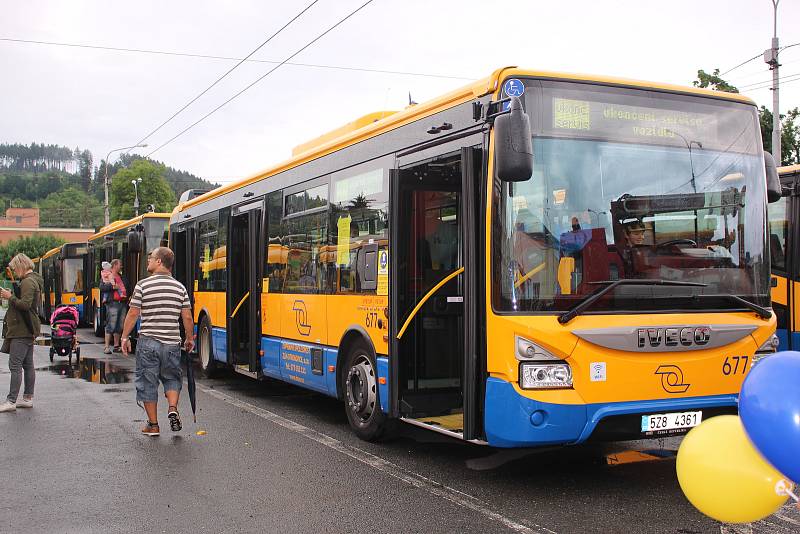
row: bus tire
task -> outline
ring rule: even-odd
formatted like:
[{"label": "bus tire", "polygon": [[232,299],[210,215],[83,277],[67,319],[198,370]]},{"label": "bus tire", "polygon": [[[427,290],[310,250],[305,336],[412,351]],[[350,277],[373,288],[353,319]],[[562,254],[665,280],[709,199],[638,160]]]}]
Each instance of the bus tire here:
[{"label": "bus tire", "polygon": [[218,374],[219,366],[213,356],[212,330],[208,318],[204,316],[201,321],[198,330],[198,341],[197,348],[201,369],[205,377],[212,378]]},{"label": "bus tire", "polygon": [[357,341],[350,348],[345,360],[345,366],[342,375],[342,388],[346,414],[350,425],[355,434],[361,439],[370,442],[379,440],[387,434],[389,420],[385,413],[381,410],[378,383],[377,369],[375,357],[367,344],[363,341]]}]

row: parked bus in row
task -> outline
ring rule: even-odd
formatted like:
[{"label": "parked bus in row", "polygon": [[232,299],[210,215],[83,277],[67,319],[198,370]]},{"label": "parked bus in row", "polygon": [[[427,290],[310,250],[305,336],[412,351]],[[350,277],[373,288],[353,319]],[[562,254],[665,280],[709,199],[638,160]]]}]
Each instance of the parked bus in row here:
[{"label": "parked bus in row", "polygon": [[775,317],[770,308],[770,266],[765,231],[766,202],[781,196],[773,158],[763,152],[756,106],[743,95],[645,82],[504,68],[473,84],[403,111],[371,114],[295,149],[292,158],[259,174],[179,204],[170,220],[170,243],[176,254],[175,276],[186,285],[193,302],[199,360],[208,374],[223,366],[252,377],[280,379],[343,400],[349,424],[361,439],[376,440],[397,420],[468,441],[502,447],[526,447],[610,439],[639,439],[682,433],[711,416],[736,412],[739,386],[755,361],[774,351]]},{"label": "parked bus in row", "polygon": [[34,261],[35,269],[42,275],[45,285],[43,292],[43,310],[47,318],[58,305],[69,305],[78,309],[80,324],[87,325],[91,323],[90,309],[85,305],[88,301],[90,284],[89,272],[90,260],[90,246],[85,242],[74,242],[55,247]]},{"label": "parked bus in row", "polygon": [[800,321],[797,316],[800,310],[797,300],[800,294],[798,290],[800,263],[797,255],[798,231],[800,227],[796,223],[800,218],[800,164],[778,168],[783,194],[781,200],[768,206],[768,232],[770,243],[771,262],[774,285],[772,289],[772,300],[774,311],[777,317],[777,335],[780,341],[780,350],[797,350],[800,346]]},{"label": "parked bus in row", "polygon": [[102,262],[117,258],[122,261],[122,275],[129,285],[128,292],[129,296],[137,282],[148,275],[146,268],[147,262],[147,251],[159,246],[168,244],[168,224],[170,213],[146,213],[131,219],[112,222],[88,238],[88,243],[92,251],[89,283],[91,289],[87,298],[91,303],[92,317],[90,321],[97,337],[104,337],[105,313],[100,301],[100,276]]}]

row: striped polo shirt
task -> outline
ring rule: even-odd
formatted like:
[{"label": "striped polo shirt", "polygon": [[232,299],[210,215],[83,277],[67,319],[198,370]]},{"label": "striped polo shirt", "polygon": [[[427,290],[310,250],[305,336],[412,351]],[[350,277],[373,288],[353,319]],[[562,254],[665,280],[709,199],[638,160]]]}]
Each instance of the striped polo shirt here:
[{"label": "striped polo shirt", "polygon": [[180,344],[181,340],[179,326],[180,316],[182,308],[191,308],[187,292],[184,286],[170,275],[166,274],[154,274],[136,283],[129,307],[140,309],[141,322],[138,334],[155,339],[166,344]]}]

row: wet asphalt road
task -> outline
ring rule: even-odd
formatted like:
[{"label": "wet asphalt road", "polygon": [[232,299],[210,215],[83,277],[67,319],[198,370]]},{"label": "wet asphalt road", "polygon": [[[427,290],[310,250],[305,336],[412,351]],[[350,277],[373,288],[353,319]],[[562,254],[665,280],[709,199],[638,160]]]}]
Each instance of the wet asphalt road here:
[{"label": "wet asphalt road", "polygon": [[[81,332],[83,363],[70,365],[60,357],[51,365],[45,347],[36,347],[37,380],[34,409],[0,415],[0,461],[4,475],[4,496],[0,501],[0,532],[539,532],[670,532],[675,533],[738,532],[800,532],[800,512],[788,505],[778,514],[753,525],[726,526],[704,517],[685,500],[676,480],[674,455],[680,440],[645,441],[541,451],[492,449],[463,443],[403,424],[397,439],[379,444],[364,443],[351,434],[340,402],[276,381],[258,382],[233,374],[212,380],[198,380],[198,424],[192,423],[187,395],[181,397],[184,431],[171,433],[165,417],[166,405],[161,403],[162,436],[152,439],[139,434],[145,414],[135,403],[131,358],[105,357],[88,330]],[[0,355],[0,388],[4,394],[8,383],[7,355]]]}]

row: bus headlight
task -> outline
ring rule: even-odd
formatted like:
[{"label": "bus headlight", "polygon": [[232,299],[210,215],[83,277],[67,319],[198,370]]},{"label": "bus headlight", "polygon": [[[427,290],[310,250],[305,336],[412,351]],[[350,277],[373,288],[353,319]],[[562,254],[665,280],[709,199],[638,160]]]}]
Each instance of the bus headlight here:
[{"label": "bus headlight", "polygon": [[531,341],[520,336],[515,336],[516,354],[516,358],[519,360],[543,360],[560,361],[560,359],[545,349],[536,344]]},{"label": "bus headlight", "polygon": [[751,367],[757,364],[759,360],[776,352],[779,346],[779,339],[777,335],[773,334],[758,348],[753,357]]},{"label": "bus headlight", "polygon": [[562,361],[557,363],[531,362],[525,362],[520,364],[519,377],[520,388],[527,389],[564,388],[571,388],[573,383],[571,369],[569,365]]}]

